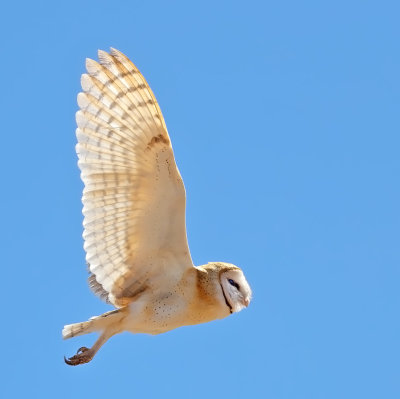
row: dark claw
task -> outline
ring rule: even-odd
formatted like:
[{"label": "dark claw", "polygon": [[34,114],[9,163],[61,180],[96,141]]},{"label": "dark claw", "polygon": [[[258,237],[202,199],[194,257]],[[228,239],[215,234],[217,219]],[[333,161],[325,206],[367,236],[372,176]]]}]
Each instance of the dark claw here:
[{"label": "dark claw", "polygon": [[77,355],[81,353],[83,353],[89,350],[87,347],[82,347],[77,350]]},{"label": "dark claw", "polygon": [[64,360],[66,364],[70,365],[72,366],[77,364],[74,363],[69,359],[64,356]]}]

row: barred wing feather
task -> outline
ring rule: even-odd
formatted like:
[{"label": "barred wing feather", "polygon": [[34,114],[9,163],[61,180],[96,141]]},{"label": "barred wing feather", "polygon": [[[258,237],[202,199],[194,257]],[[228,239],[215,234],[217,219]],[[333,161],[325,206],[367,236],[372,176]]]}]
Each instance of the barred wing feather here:
[{"label": "barred wing feather", "polygon": [[171,144],[161,111],[151,90],[144,78],[130,60],[117,50],[111,49],[110,54],[99,50],[99,62],[88,59],[86,65],[88,73],[81,76],[82,91],[78,96],[77,129],[77,150],[82,179],[85,185],[83,194],[84,234],[86,257],[91,275],[88,281],[94,292],[118,307],[127,305],[135,296],[146,288],[157,289],[165,278],[179,278],[186,269],[193,266],[187,242],[185,223],[185,191],[182,179],[176,165]]}]

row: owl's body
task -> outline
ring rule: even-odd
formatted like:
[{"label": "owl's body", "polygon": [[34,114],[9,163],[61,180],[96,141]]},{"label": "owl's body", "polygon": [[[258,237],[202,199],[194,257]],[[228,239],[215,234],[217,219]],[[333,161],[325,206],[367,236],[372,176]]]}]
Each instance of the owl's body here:
[{"label": "owl's body", "polygon": [[88,75],[82,75],[83,93],[78,94],[78,103],[81,109],[77,114],[77,153],[84,183],[83,203],[85,248],[90,272],[89,285],[96,294],[115,306],[116,310],[80,323],[64,326],[63,337],[67,338],[96,331],[102,332],[92,349],[81,348],[75,356],[65,361],[69,364],[76,365],[90,361],[99,348],[109,337],[123,331],[138,333],[159,334],[181,326],[197,324],[223,318],[249,304],[251,297],[251,290],[241,270],[234,265],[218,262],[194,268],[187,243],[185,221],[185,191],[182,179],[176,165],[170,140],[160,109],[150,88],[138,70],[122,53],[112,49],[110,54],[99,51],[100,64],[87,59]]},{"label": "owl's body", "polygon": [[[165,289],[155,293],[150,289],[138,294],[128,306],[121,308],[118,312],[112,311],[89,321],[85,327],[93,331],[98,331],[112,322],[113,326],[118,325],[120,331],[128,331],[134,333],[160,334],[182,326],[199,324],[226,317],[234,311],[227,305],[219,283],[219,275],[222,271],[239,269],[232,265],[224,263],[211,263],[200,267],[188,269],[180,281],[170,283]],[[81,329],[81,322],[74,325],[67,326],[70,337],[89,332]]]}]

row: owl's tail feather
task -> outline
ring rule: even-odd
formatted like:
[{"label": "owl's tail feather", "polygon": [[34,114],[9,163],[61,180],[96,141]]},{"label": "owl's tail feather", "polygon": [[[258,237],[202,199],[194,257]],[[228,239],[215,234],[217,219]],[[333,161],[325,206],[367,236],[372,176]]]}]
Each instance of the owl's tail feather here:
[{"label": "owl's tail feather", "polygon": [[104,330],[110,323],[113,318],[105,319],[112,315],[119,313],[119,309],[103,313],[102,315],[93,317],[87,321],[73,324],[65,325],[62,331],[62,335],[63,339],[68,339],[73,337]]}]

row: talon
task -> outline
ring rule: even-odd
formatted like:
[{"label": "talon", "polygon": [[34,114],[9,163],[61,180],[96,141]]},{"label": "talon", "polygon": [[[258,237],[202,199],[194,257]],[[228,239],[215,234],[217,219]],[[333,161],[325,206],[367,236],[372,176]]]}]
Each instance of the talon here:
[{"label": "talon", "polygon": [[68,357],[67,359],[64,355],[64,359],[65,363],[72,366],[72,365],[76,365],[76,364],[72,362]]},{"label": "talon", "polygon": [[90,349],[85,347],[82,347],[78,349],[77,354],[69,358],[64,357],[64,359],[65,363],[69,365],[74,366],[87,363],[91,361],[93,357],[93,355],[90,351]]}]

